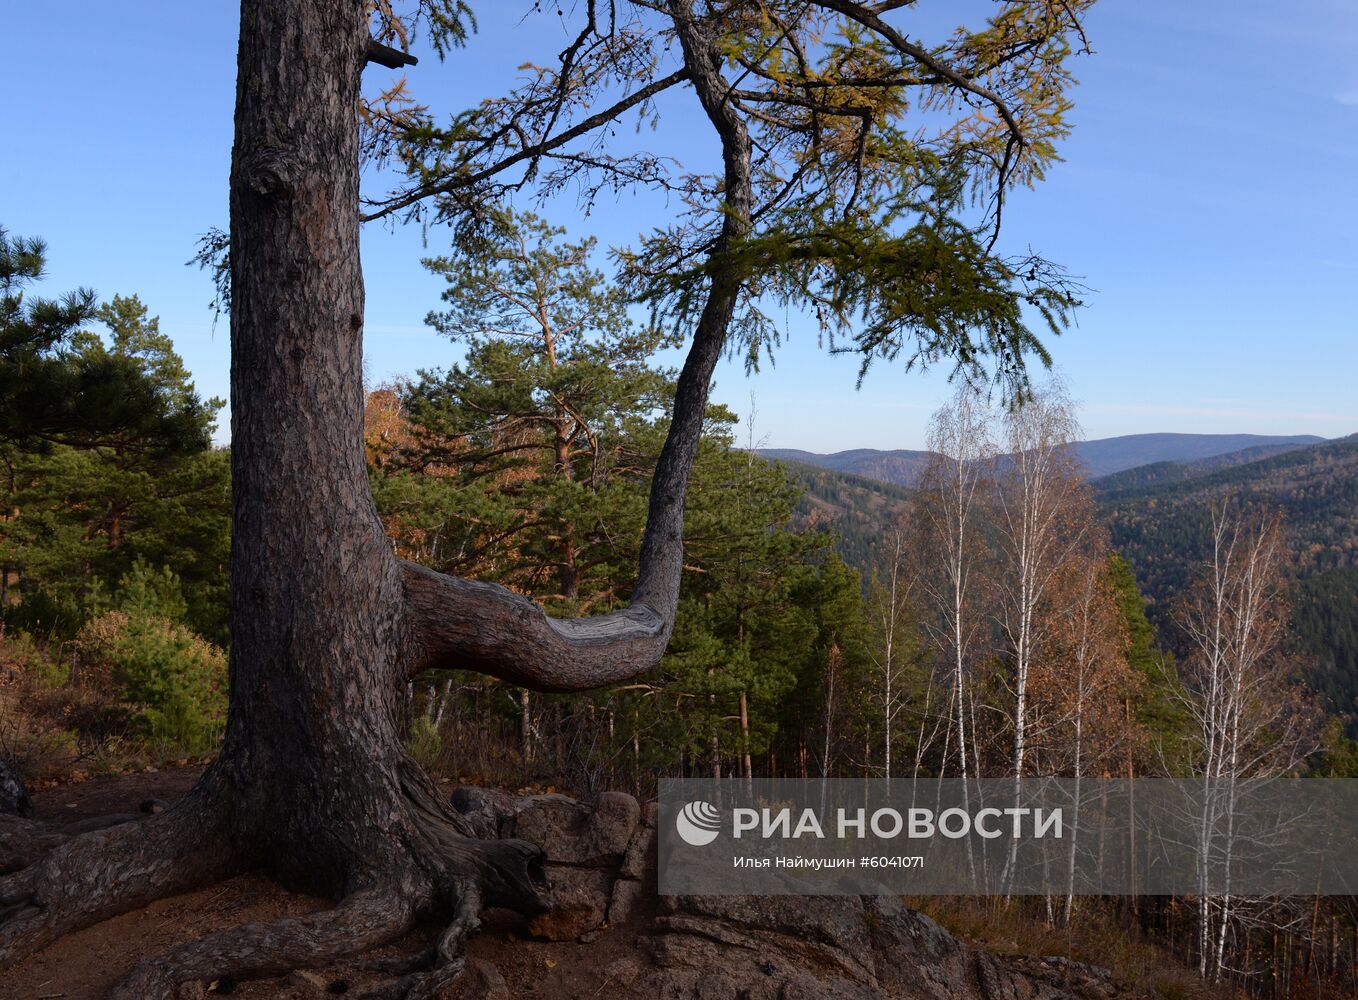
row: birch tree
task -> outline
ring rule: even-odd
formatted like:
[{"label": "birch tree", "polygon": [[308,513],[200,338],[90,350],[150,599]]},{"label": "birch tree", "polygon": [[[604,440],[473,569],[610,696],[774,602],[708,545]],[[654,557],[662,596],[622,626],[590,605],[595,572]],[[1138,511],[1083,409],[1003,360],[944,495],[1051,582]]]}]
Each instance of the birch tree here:
[{"label": "birch tree", "polygon": [[[1083,479],[1069,448],[1078,433],[1072,405],[1058,382],[1003,415],[1004,439],[1007,450],[994,490],[997,605],[995,616],[1006,664],[1012,751],[1010,759],[1014,802],[1019,802],[1030,749],[1030,679],[1036,655],[1048,637],[1050,624],[1041,613],[1059,573],[1080,545],[1088,519],[1079,508],[1089,505]],[[1013,841],[1006,866],[1006,876],[1012,875],[1017,859],[1017,841]]]},{"label": "birch tree", "polygon": [[977,603],[983,565],[983,550],[995,456],[988,406],[971,388],[963,387],[932,418],[928,438],[930,457],[919,482],[913,518],[920,527],[921,562],[925,568],[920,577],[921,600],[928,612],[923,619],[923,628],[941,654],[947,694],[945,751],[940,766],[945,772],[954,754],[959,777],[980,774],[969,766],[969,754],[975,756],[968,729],[969,679],[971,664],[988,626]]},{"label": "birch tree", "polygon": [[1193,771],[1203,787],[1197,830],[1199,972],[1213,982],[1221,977],[1233,925],[1239,920],[1240,902],[1232,896],[1229,867],[1237,847],[1236,826],[1241,786],[1245,780],[1273,777],[1293,771],[1316,744],[1310,718],[1281,648],[1289,625],[1285,586],[1285,537],[1276,514],[1243,511],[1222,505],[1212,509],[1209,555],[1176,617],[1191,650],[1184,666],[1181,700],[1192,725]]},{"label": "birch tree", "polygon": [[1125,656],[1126,638],[1113,586],[1109,553],[1103,544],[1093,544],[1088,551],[1072,557],[1056,585],[1049,607],[1051,637],[1033,674],[1034,685],[1050,713],[1045,726],[1047,734],[1047,772],[1072,778],[1072,803],[1063,922],[1069,926],[1074,906],[1074,879],[1080,842],[1080,821],[1085,776],[1109,773],[1115,759],[1140,737],[1123,710],[1126,700],[1137,695],[1138,678]]},{"label": "birch tree", "polygon": [[1008,411],[1003,418],[1007,452],[995,489],[995,540],[998,553],[998,605],[996,617],[1010,671],[1012,745],[1011,770],[1016,782],[1024,776],[1029,748],[1029,683],[1036,653],[1048,636],[1049,623],[1041,614],[1044,602],[1050,595],[1058,574],[1086,537],[1088,500],[1083,478],[1069,448],[1078,434],[1072,404],[1058,385],[1054,385],[1021,406]]},{"label": "birch tree", "polygon": [[912,600],[918,578],[918,571],[911,563],[906,523],[899,522],[892,526],[884,540],[890,551],[884,579],[875,579],[869,597],[869,614],[876,641],[868,650],[877,675],[882,733],[882,776],[888,780],[893,776],[894,753],[898,730],[898,719],[907,708],[910,691],[910,674],[919,661],[919,646]]}]

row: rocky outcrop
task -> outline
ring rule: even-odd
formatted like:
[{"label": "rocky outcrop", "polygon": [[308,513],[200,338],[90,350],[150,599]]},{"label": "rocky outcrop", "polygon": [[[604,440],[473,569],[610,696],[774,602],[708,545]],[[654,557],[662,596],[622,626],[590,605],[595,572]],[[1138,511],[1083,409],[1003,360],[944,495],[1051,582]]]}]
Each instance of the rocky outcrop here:
[{"label": "rocky outcrop", "polygon": [[453,791],[452,804],[485,836],[518,837],[542,846],[548,856],[547,872],[556,906],[532,919],[528,927],[534,935],[553,941],[575,940],[610,923],[618,924],[630,919],[641,896],[641,880],[646,870],[646,852],[651,851],[653,868],[654,825],[643,825],[641,808],[635,797],[619,792],[603,792],[592,805],[558,794],[545,794],[516,799],[497,792],[463,787]]},{"label": "rocky outcrop", "polygon": [[451,801],[484,835],[521,837],[545,849],[556,905],[530,922],[530,933],[547,941],[594,941],[602,932],[623,931],[631,945],[620,957],[608,949],[600,973],[607,995],[687,1000],[863,1000],[878,998],[922,1000],[1102,1000],[1133,994],[1118,991],[1107,971],[1057,958],[996,956],[960,942],[930,918],[886,896],[692,896],[656,897],[656,823],[654,805],[643,809],[631,796],[608,791],[591,804],[556,794],[518,798],[486,789],[458,788]]}]

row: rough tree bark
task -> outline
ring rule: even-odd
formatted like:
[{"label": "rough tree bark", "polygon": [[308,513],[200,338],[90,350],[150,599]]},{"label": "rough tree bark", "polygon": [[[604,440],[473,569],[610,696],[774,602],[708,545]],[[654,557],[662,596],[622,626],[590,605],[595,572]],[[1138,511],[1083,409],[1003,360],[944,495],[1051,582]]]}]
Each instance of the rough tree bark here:
[{"label": "rough tree bark", "polygon": [[[68,840],[31,866],[0,880],[0,964],[8,964],[72,929],[246,869],[261,869],[291,888],[327,894],[342,901],[332,911],[219,933],[141,963],[110,995],[141,1000],[171,997],[182,983],[269,975],[362,951],[401,936],[420,912],[443,912],[452,921],[435,949],[411,962],[381,996],[431,997],[461,970],[461,948],[484,904],[533,911],[547,902],[540,849],[517,840],[477,841],[403,749],[396,722],[398,694],[414,673],[440,664],[475,669],[539,691],[581,690],[635,675],[657,662],[672,630],[681,570],[684,494],[700,435],[709,385],[732,315],[740,280],[714,277],[678,386],[672,425],[655,475],[638,579],[630,608],[606,616],[562,622],[500,587],[447,577],[396,559],[374,508],[364,463],[362,362],[363,287],[359,255],[357,103],[369,34],[363,0],[243,0],[231,188],[233,549],[231,560],[231,684],[228,728],[222,755],[185,799],[161,814]],[[683,1],[672,12],[701,103],[723,140],[728,210],[716,254],[734,245],[748,230],[750,202],[749,138],[727,100],[718,55]]]}]

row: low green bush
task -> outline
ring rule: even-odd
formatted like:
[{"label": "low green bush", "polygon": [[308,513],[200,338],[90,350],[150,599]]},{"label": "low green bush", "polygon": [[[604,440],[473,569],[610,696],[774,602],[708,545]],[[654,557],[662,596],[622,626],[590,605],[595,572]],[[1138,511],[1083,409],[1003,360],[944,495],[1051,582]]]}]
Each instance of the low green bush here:
[{"label": "low green bush", "polygon": [[429,717],[419,714],[410,724],[406,740],[407,749],[419,764],[427,770],[433,770],[440,760],[442,753],[442,740],[437,728]]},{"label": "low green bush", "polygon": [[76,639],[86,683],[100,684],[103,672],[120,690],[142,734],[152,741],[167,744],[191,755],[210,749],[220,737],[226,712],[227,666],[225,651],[201,638],[185,626],[160,617],[135,612],[111,611],[90,621]]}]

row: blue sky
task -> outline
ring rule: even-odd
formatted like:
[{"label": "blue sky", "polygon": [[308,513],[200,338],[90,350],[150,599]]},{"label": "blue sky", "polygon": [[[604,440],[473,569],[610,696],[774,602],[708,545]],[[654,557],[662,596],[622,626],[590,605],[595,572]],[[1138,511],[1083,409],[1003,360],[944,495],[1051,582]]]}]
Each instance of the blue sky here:
[{"label": "blue sky", "polygon": [[[1010,202],[1006,238],[1065,264],[1094,290],[1076,328],[1051,344],[1090,438],[1149,431],[1347,434],[1358,430],[1358,308],[1358,7],[1349,0],[1194,0],[1103,0],[1087,23],[1096,54],[1079,62],[1074,134],[1046,183]],[[44,236],[50,244],[48,295],[86,284],[103,296],[136,293],[160,316],[205,394],[227,395],[229,352],[225,321],[213,328],[208,277],[186,265],[198,233],[226,221],[237,11],[230,3],[73,3],[59,10],[28,3],[7,9],[4,76],[10,97],[0,161],[0,222],[13,233]],[[945,380],[880,365],[856,392],[854,359],[825,355],[811,326],[794,321],[776,366],[748,379],[739,364],[722,366],[715,395],[741,413],[757,408],[754,436],[769,446],[827,451],[855,447],[920,447],[928,415],[949,392]],[[417,263],[445,235],[371,226],[364,238],[367,373],[373,383],[452,361],[457,350],[422,325],[440,287]],[[558,51],[563,33],[553,14],[519,22],[528,0],[481,1],[481,34],[446,63],[423,59],[410,78],[419,96],[448,111],[490,94],[513,79],[517,63]],[[627,242],[657,205],[628,200],[600,205],[587,219],[568,201],[552,206],[552,219],[608,243]],[[699,149],[705,140],[687,112],[667,118],[665,142]],[[924,0],[920,17],[947,17],[945,0]]]}]

